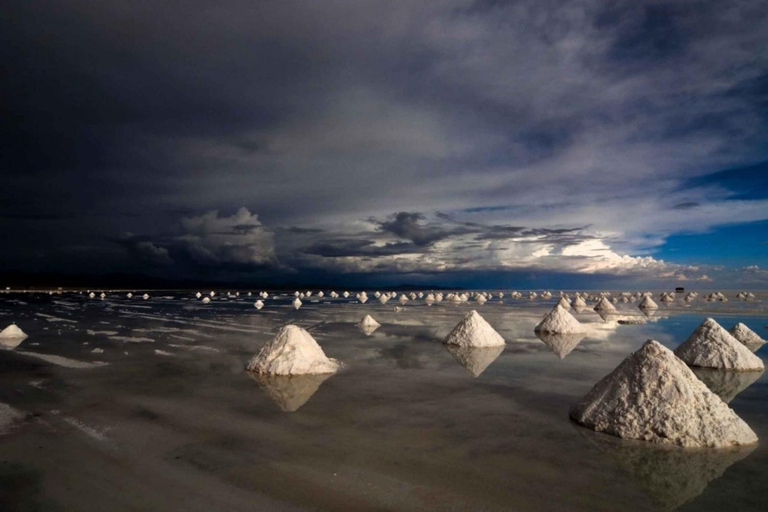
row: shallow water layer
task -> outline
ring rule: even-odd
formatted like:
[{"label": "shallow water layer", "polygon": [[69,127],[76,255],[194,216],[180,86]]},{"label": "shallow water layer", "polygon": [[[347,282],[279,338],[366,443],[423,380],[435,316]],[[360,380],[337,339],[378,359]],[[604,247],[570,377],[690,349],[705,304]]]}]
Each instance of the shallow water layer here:
[{"label": "shallow water layer", "polygon": [[[649,337],[673,349],[708,315],[727,327],[742,321],[764,337],[768,318],[764,295],[753,302],[677,302],[646,318],[633,303],[617,305],[622,317],[602,318],[589,309],[575,315],[589,327],[584,339],[537,339],[532,329],[556,301],[494,299],[483,305],[410,302],[397,312],[394,304],[311,298],[297,311],[290,307],[291,295],[268,299],[260,312],[252,306],[256,298],[218,296],[205,306],[187,292],[153,292],[147,301],[110,292],[105,300],[67,292],[61,295],[11,294],[0,295],[0,329],[15,321],[30,337],[0,352],[0,443],[0,510],[659,510],[765,510],[768,491],[768,454],[764,445],[730,450],[685,450],[622,440],[581,428],[568,421],[568,408]],[[329,356],[344,361],[344,369],[329,378],[253,378],[243,369],[247,360],[286,322],[307,328]],[[768,381],[764,373],[738,378],[709,373],[700,376],[764,439],[768,439]],[[474,307],[508,341],[503,350],[464,351],[447,349],[440,341]],[[382,326],[367,334],[354,325],[370,313]],[[768,348],[756,351],[764,359]]]}]

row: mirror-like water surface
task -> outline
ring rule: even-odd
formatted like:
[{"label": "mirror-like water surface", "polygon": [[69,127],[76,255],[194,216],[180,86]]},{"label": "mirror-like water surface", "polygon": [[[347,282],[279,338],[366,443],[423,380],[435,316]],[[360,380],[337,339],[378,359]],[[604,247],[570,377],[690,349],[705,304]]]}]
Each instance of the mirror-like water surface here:
[{"label": "mirror-like water surface", "polygon": [[[257,297],[217,297],[205,306],[189,292],[151,292],[149,301],[113,293],[103,300],[78,295],[6,294],[0,296],[0,329],[14,321],[30,336],[21,342],[0,345],[0,509],[5,510],[589,510],[765,510],[768,490],[768,452],[763,445],[731,450],[685,450],[622,440],[586,430],[569,422],[568,408],[649,337],[673,349],[708,315],[727,328],[742,321],[762,336],[768,335],[768,297],[758,294],[758,302],[677,302],[645,317],[633,303],[617,304],[618,314],[604,318],[588,308],[575,316],[589,327],[585,337],[536,337],[532,329],[557,300],[492,300],[484,305],[410,302],[396,313],[397,304],[309,298],[297,312],[290,307],[291,294],[268,299],[260,312],[252,306]],[[307,328],[329,356],[344,361],[344,368],[332,377],[254,378],[243,370],[246,362],[286,322]],[[747,422],[762,440],[768,440],[768,379],[763,373],[733,374],[697,370],[697,375]],[[503,349],[449,349],[440,342],[472,307],[508,341]],[[382,326],[366,333],[355,324],[370,313]],[[768,348],[756,351],[764,359]]]}]

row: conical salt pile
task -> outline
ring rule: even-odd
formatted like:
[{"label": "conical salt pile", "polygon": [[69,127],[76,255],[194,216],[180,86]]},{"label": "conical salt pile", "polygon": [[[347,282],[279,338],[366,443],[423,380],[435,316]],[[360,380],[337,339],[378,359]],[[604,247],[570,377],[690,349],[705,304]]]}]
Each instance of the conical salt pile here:
[{"label": "conical salt pile", "polygon": [[763,361],[755,355],[743,344],[730,334],[712,318],[707,318],[691,335],[686,342],[677,347],[674,354],[689,365],[703,367],[747,371],[760,370],[764,369]]},{"label": "conical salt pile", "polygon": [[570,310],[571,306],[565,296],[561,296],[557,304],[567,311]]},{"label": "conical salt pile", "polygon": [[643,347],[626,358],[614,371],[597,383],[578,405],[571,410],[570,415],[578,423],[594,430],[620,437],[688,447],[723,447],[757,443],[757,437],[747,424],[701,382],[686,365],[669,350],[656,341],[648,340]]},{"label": "conical salt pile", "polygon": [[263,301],[259,300],[258,300],[254,303],[254,307],[258,310],[262,309],[264,305]]},{"label": "conical salt pile", "polygon": [[336,360],[328,358],[309,332],[296,325],[286,325],[280,329],[276,337],[266,344],[257,355],[252,358],[247,365],[246,369],[257,373],[279,375],[294,375],[335,373],[339,369],[339,364]]},{"label": "conical salt pile", "polygon": [[211,302],[211,299],[209,297],[205,297],[202,299],[202,303],[207,304]]},{"label": "conical salt pile", "polygon": [[587,305],[584,299],[580,296],[576,296],[573,300],[571,304],[572,308],[585,308],[588,306]]},{"label": "conical salt pile", "polygon": [[12,324],[7,327],[4,330],[0,331],[0,338],[9,339],[26,338],[27,334],[22,331],[16,324]]},{"label": "conical salt pile", "polygon": [[743,323],[737,323],[729,332],[732,336],[742,343],[748,348],[753,351],[755,351],[767,342],[763,339]]},{"label": "conical salt pile", "polygon": [[658,309],[658,305],[649,297],[651,296],[645,296],[638,306],[641,309]]},{"label": "conical salt pile", "polygon": [[534,329],[535,332],[563,334],[568,334],[585,333],[586,329],[581,323],[566,310],[558,304],[554,307]]},{"label": "conical salt pile", "polygon": [[367,314],[359,323],[358,325],[362,327],[374,327],[378,328],[382,325],[376,321],[370,314]]},{"label": "conical salt pile", "polygon": [[302,302],[297,296],[292,303],[293,307],[297,310],[302,306]]},{"label": "conical salt pile", "polygon": [[451,332],[443,342],[447,344],[462,346],[481,347],[501,346],[506,344],[504,340],[475,310],[471,310],[464,318]]},{"label": "conical salt pile", "polygon": [[606,298],[608,297],[603,296],[594,308],[595,311],[610,312],[616,311],[616,309],[612,303]]}]

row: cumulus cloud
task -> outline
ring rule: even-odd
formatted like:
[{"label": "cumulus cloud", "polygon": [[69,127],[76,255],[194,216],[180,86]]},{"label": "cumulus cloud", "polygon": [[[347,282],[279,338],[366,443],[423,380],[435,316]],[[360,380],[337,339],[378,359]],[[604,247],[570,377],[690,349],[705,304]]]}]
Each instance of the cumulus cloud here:
[{"label": "cumulus cloud", "polygon": [[143,237],[138,237],[130,233],[126,233],[118,239],[118,243],[124,247],[131,256],[142,262],[154,265],[172,265],[175,261],[171,258],[167,248],[157,246],[151,241]]},{"label": "cumulus cloud", "polygon": [[251,214],[247,208],[243,207],[231,216],[221,216],[218,211],[210,211],[201,215],[182,218],[180,223],[183,234],[175,238],[181,242],[195,262],[202,265],[223,264],[229,263],[258,266],[276,263],[273,239],[273,233],[263,227],[256,214]]}]

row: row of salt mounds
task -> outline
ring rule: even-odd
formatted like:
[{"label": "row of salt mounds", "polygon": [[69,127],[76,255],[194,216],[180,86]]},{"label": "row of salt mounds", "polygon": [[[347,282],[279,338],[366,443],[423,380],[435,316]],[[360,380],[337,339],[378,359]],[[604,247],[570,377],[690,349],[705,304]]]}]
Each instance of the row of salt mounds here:
[{"label": "row of salt mounds", "polygon": [[753,444],[759,440],[750,427],[696,377],[690,368],[671,351],[654,340],[648,340],[643,347],[629,356],[611,373],[598,382],[579,404],[571,409],[570,416],[578,423],[594,430],[620,437],[688,447],[722,447]]},{"label": "row of salt mounds", "polygon": [[675,349],[675,355],[689,365],[701,367],[745,371],[755,371],[764,370],[764,363],[759,357],[755,355],[742,343],[735,338],[712,318],[706,318],[686,341]]},{"label": "row of salt mounds", "polygon": [[729,332],[733,337],[753,351],[755,351],[767,342],[749,328],[749,327],[742,323],[737,323]]},{"label": "row of salt mounds", "polygon": [[338,361],[327,357],[309,332],[298,326],[291,324],[281,328],[275,337],[262,348],[259,353],[248,362],[246,369],[260,374],[289,375],[320,374],[335,373],[339,367]]},{"label": "row of salt mounds", "polygon": [[464,318],[449,334],[444,341],[445,344],[466,347],[488,347],[501,346],[505,345],[505,341],[481,315],[472,309]]},{"label": "row of salt mounds", "polygon": [[576,334],[585,333],[586,329],[577,319],[561,306],[557,304],[534,329],[535,332],[540,333],[571,334]]}]

